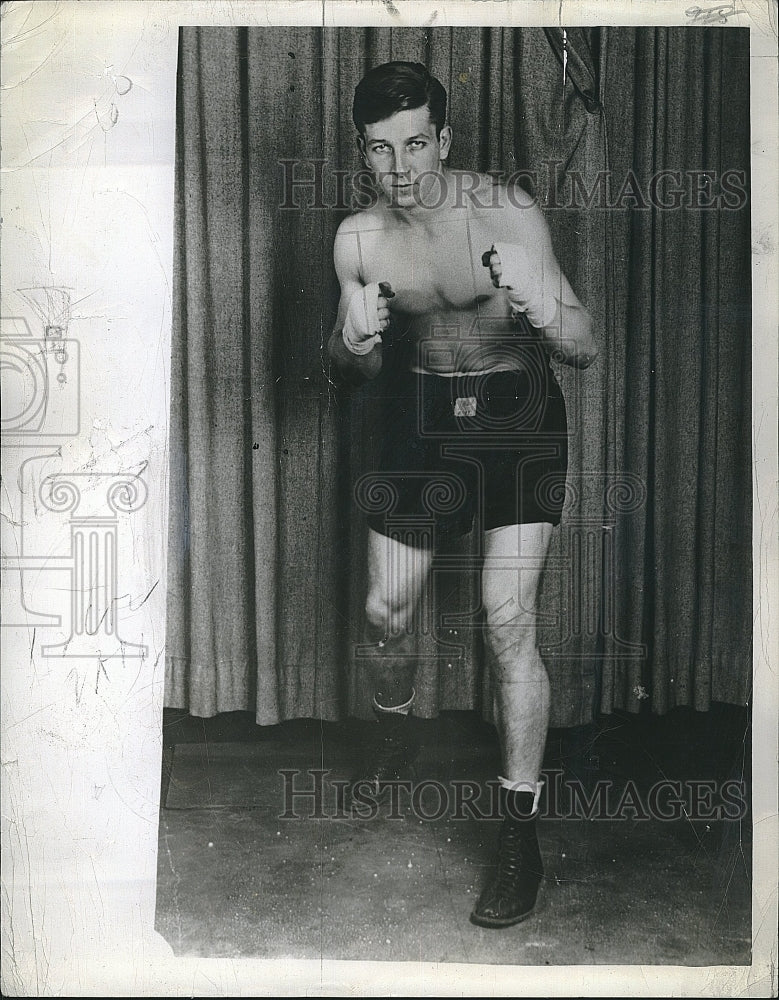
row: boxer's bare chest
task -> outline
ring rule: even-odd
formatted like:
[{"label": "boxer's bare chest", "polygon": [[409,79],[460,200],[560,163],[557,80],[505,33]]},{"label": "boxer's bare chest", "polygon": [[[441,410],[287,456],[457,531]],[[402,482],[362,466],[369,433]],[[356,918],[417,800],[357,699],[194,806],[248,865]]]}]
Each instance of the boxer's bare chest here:
[{"label": "boxer's bare chest", "polygon": [[459,371],[484,371],[499,367],[518,367],[522,362],[507,360],[506,344],[516,339],[516,323],[512,320],[505,290],[494,287],[481,257],[496,242],[518,237],[503,222],[500,211],[478,214],[462,209],[445,213],[416,225],[385,218],[363,219],[359,234],[360,271],[363,282],[389,282],[395,295],[391,301],[392,325],[385,340],[401,337],[417,344],[414,365],[422,370],[444,374]]},{"label": "boxer's bare chest", "polygon": [[360,233],[361,269],[364,282],[389,281],[395,294],[392,304],[393,314],[402,314],[413,323],[426,323],[451,313],[468,314],[482,312],[505,313],[505,295],[491,284],[488,270],[482,265],[482,255],[493,244],[485,223],[462,210],[455,210],[431,223],[421,224],[386,224]]}]

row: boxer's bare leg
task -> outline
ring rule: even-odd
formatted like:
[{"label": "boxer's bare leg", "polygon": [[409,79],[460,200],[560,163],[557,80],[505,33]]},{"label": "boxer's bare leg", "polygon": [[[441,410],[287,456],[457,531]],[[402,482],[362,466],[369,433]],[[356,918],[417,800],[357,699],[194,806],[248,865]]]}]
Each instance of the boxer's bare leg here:
[{"label": "boxer's bare leg", "polygon": [[375,700],[382,708],[405,704],[412,695],[415,667],[412,654],[415,643],[416,618],[421,592],[430,569],[432,554],[429,550],[409,546],[369,529],[368,548],[368,568],[369,584],[366,605],[366,639],[373,652],[363,660],[370,671]]},{"label": "boxer's bare leg", "polygon": [[485,533],[485,558],[482,579],[482,598],[486,616],[486,640],[490,657],[505,777],[512,781],[534,783],[538,781],[542,763],[549,717],[549,681],[537,644],[536,609],[539,582],[553,527],[545,522],[502,527]]},{"label": "boxer's bare leg", "polygon": [[347,794],[352,801],[358,789],[368,790],[379,798],[386,794],[389,782],[399,777],[403,770],[416,756],[418,744],[409,730],[408,718],[414,693],[416,615],[421,592],[429,572],[432,554],[429,550],[415,548],[389,538],[369,529],[368,552],[369,587],[366,605],[365,646],[357,666],[369,671],[377,724],[369,746],[364,750],[358,771],[353,777]]},{"label": "boxer's bare leg", "polygon": [[498,729],[503,757],[501,803],[504,815],[495,873],[482,892],[470,919],[479,926],[504,927],[520,922],[533,912],[544,870],[536,830],[539,783],[549,716],[549,681],[537,647],[536,603],[540,578],[551,535],[551,525],[538,523],[499,528],[485,534],[485,558],[482,580],[482,596],[486,617],[486,643],[491,662]]}]

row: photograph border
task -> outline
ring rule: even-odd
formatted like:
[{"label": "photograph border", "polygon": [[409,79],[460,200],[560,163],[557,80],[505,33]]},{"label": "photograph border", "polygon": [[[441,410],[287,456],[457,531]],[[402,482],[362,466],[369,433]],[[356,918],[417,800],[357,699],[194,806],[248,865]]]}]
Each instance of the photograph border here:
[{"label": "photograph border", "polygon": [[[457,0],[443,5],[425,1],[202,0],[88,0],[84,3],[39,1],[31,30],[26,3],[7,3],[1,19],[22,18],[18,36],[3,41],[3,295],[4,337],[9,314],[29,329],[36,312],[17,295],[25,259],[40,267],[42,234],[54,232],[54,222],[36,214],[46,185],[81,183],[81,198],[92,196],[92,213],[79,214],[70,236],[67,287],[81,288],[90,270],[104,283],[94,301],[78,304],[86,328],[103,330],[109,313],[120,318],[117,340],[79,341],[82,437],[41,441],[44,452],[68,456],[69,466],[99,483],[127,557],[115,593],[132,595],[120,608],[121,670],[106,662],[43,654],[40,631],[10,622],[2,629],[3,903],[3,992],[7,995],[239,996],[262,995],[485,995],[776,996],[777,987],[777,721],[779,713],[777,617],[779,562],[777,407],[779,356],[777,9],[773,2],[692,5],[672,0],[576,2]],[[178,30],[181,25],[473,26],[684,25],[716,24],[715,7],[730,27],[749,27],[751,40],[753,360],[753,587],[754,599],[753,730],[753,949],[751,966],[474,966],[461,964],[178,958],[154,930],[164,682],[168,380],[172,294],[174,130]],[[90,130],[101,129],[95,162],[80,161],[86,126],[66,110],[74,97],[54,91],[70,74],[95,106]],[[60,560],[69,538],[32,537],[33,559]],[[130,372],[146,383],[149,395],[108,404]],[[48,143],[20,148],[46,116],[52,120]],[[77,177],[50,169],[55,146],[73,160]],[[155,162],[140,162],[131,137],[144,133]],[[4,447],[4,479],[19,466],[17,451]],[[72,330],[49,321],[59,344],[73,336]],[[140,111],[134,110],[125,80],[133,81]],[[3,594],[20,583],[4,573]],[[105,519],[103,504],[84,515]],[[51,608],[45,593],[36,606]],[[121,136],[125,122],[137,130]]]}]

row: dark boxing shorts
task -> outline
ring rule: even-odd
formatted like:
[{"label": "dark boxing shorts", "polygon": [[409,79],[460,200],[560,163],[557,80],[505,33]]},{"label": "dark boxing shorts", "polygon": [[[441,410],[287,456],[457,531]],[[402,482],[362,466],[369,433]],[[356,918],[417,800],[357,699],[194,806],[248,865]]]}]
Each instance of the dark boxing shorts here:
[{"label": "dark boxing shorts", "polygon": [[415,545],[429,545],[468,534],[474,526],[481,531],[513,524],[540,522],[559,524],[564,499],[567,464],[567,419],[562,391],[548,363],[540,363],[525,370],[472,374],[451,377],[405,373],[396,377],[386,400],[383,422],[384,439],[379,468],[362,479],[358,488],[358,503],[368,514],[368,523],[375,531]]}]

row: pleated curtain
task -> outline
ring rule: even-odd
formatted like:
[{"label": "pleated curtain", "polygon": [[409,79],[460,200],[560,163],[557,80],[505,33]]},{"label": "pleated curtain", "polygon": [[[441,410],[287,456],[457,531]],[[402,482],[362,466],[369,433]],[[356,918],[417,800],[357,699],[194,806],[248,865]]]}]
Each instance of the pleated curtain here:
[{"label": "pleated curtain", "polygon": [[[354,87],[369,67],[393,58],[423,61],[448,89],[454,139],[451,167],[522,174],[522,184],[541,198],[563,270],[594,317],[602,354],[588,371],[559,368],[570,417],[570,470],[563,523],[555,530],[540,597],[539,638],[552,683],[552,725],[576,726],[603,712],[747,702],[751,689],[751,339],[748,199],[720,210],[640,204],[659,170],[713,172],[742,171],[749,191],[749,34],[739,29],[181,28],[177,103],[176,234],[171,396],[166,704],[202,716],[249,709],[263,725],[301,716],[333,720],[369,714],[369,694],[353,653],[361,638],[367,528],[354,496],[355,482],[376,460],[382,380],[351,391],[333,381],[324,349],[335,319],[339,291],[332,264],[332,242],[359,167],[351,109]],[[430,717],[445,709],[476,709],[489,719],[492,702],[479,625],[477,539],[467,538],[444,553],[431,578],[432,628],[417,637],[417,714]],[[605,171],[613,200],[631,173],[640,190],[610,208],[597,195]],[[571,203],[572,176],[582,197]]]}]

